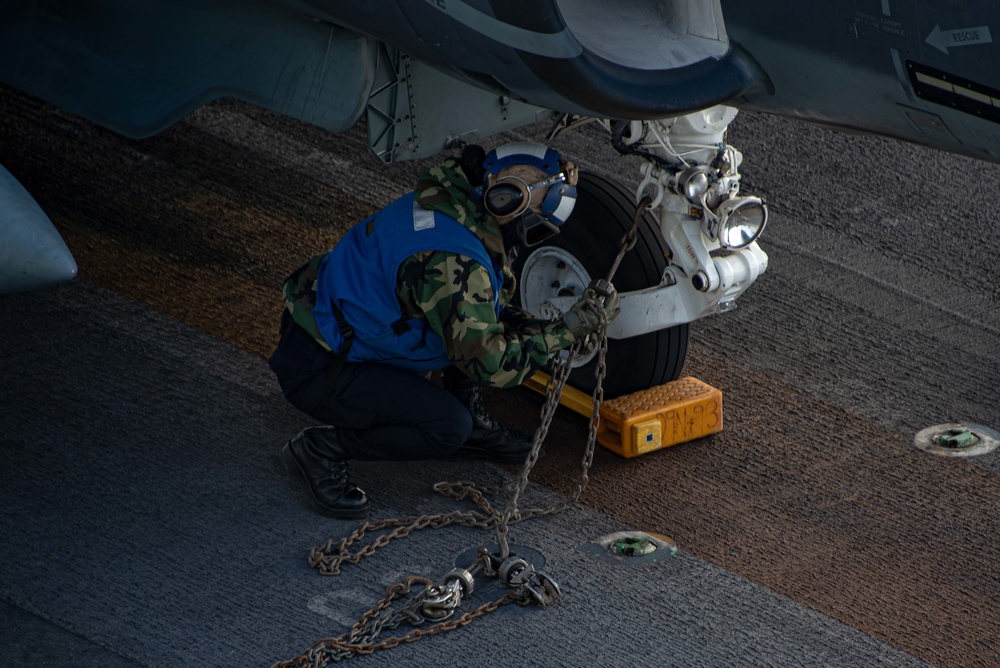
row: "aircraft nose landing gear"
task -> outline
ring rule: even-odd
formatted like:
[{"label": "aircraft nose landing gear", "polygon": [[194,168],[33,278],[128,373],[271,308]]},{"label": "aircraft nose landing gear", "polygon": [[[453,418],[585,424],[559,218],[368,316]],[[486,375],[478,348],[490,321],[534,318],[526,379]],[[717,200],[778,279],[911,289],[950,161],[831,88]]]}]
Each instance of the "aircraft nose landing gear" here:
[{"label": "aircraft nose landing gear", "polygon": [[[642,180],[635,194],[601,176],[581,172],[576,207],[567,225],[548,244],[520,257],[513,267],[519,279],[519,305],[536,316],[554,318],[567,310],[594,278],[607,276],[624,233],[631,229],[637,201],[645,195],[652,200],[651,209],[641,215],[635,247],[624,257],[613,281],[621,299],[621,313],[608,329],[607,375],[603,384],[607,396],[616,397],[673,381],[680,376],[687,350],[690,321],[735,308],[736,298],[766,270],[767,256],[755,242],[767,222],[767,206],[761,198],[739,195],[741,153],[724,142],[725,130],[736,115],[735,108],[715,107],[680,117],[649,121],[622,122],[610,127],[613,145],[622,153],[643,157]],[[569,384],[587,393],[595,387],[593,353],[575,360]]]}]

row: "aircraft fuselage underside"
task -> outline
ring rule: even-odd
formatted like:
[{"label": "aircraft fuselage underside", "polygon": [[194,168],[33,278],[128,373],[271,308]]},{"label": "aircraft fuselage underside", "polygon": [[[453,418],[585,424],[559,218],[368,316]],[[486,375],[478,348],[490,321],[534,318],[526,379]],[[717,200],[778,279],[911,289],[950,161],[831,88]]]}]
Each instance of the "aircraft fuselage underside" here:
[{"label": "aircraft fuselage underside", "polygon": [[510,106],[520,100],[536,108],[604,118],[647,119],[672,116],[721,104],[785,114],[809,121],[900,138],[990,160],[999,159],[1000,77],[992,31],[1000,12],[997,2],[859,0],[817,4],[780,0],[626,0],[612,5],[594,0],[442,0],[379,2],[360,0],[154,1],[136,4],[110,0],[86,0],[75,2],[21,2],[0,9],[0,80],[134,138],[154,134],[212,98],[235,96],[337,132],[355,124],[386,82],[379,74],[380,43],[489,94],[491,108],[466,109],[456,102],[461,89],[444,89],[439,104],[414,110],[423,118],[445,117],[418,138],[399,137],[414,146],[394,157],[408,158],[440,152],[447,137],[495,132],[536,118],[539,111],[511,115]]},{"label": "aircraft fuselage underside", "polygon": [[[630,129],[633,145],[660,157],[655,169],[644,173],[644,183],[666,194],[660,205],[661,232],[676,253],[673,271],[664,274],[657,294],[636,295],[633,308],[647,312],[666,302],[685,305],[681,314],[631,326],[622,319],[620,335],[722,310],[766,267],[766,257],[749,246],[737,263],[715,255],[726,202],[757,206],[738,195],[738,162],[717,167],[723,151],[665,167],[673,149],[653,150],[659,132],[670,132],[679,117],[720,105],[779,113],[831,126],[894,137],[989,160],[1000,160],[1000,76],[991,29],[1000,12],[997,2],[862,0],[809,4],[787,0],[626,0],[611,4],[595,0],[440,0],[376,2],[365,0],[157,0],[137,4],[117,0],[31,1],[0,7],[0,80],[132,138],[153,135],[213,98],[236,97],[338,133],[366,118],[371,149],[385,162],[430,156],[459,141],[473,141],[556,114],[634,121]],[[696,168],[706,173],[717,192],[710,203],[678,200],[681,172]],[[0,290],[21,289],[65,277],[66,271],[32,282],[0,272]],[[707,117],[703,139],[721,138],[726,124]],[[681,282],[692,299],[663,298],[662,290]],[[697,119],[688,128],[693,147],[700,141]],[[705,252],[698,246],[699,229],[708,235]]]}]

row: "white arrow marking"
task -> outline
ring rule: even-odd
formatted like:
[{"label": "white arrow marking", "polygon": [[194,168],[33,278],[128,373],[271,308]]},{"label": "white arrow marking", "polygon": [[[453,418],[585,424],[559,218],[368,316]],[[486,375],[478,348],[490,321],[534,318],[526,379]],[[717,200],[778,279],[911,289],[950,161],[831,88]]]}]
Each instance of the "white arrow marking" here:
[{"label": "white arrow marking", "polygon": [[992,43],[991,33],[988,26],[949,30],[941,30],[940,25],[936,25],[932,32],[925,41],[932,46],[938,49],[947,55],[950,55],[948,49],[961,46]]}]

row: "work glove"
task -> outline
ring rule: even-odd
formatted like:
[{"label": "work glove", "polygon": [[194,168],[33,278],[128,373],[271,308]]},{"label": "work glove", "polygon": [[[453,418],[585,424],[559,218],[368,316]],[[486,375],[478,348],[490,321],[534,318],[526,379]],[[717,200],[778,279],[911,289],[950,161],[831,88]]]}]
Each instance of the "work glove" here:
[{"label": "work glove", "polygon": [[[577,339],[581,339],[599,330],[601,325],[600,310],[600,301],[602,296],[593,288],[588,287],[580,298],[563,316],[563,322],[573,333]],[[603,308],[608,324],[620,313],[620,299],[613,285],[606,283],[602,287],[602,291],[605,295]]]}]

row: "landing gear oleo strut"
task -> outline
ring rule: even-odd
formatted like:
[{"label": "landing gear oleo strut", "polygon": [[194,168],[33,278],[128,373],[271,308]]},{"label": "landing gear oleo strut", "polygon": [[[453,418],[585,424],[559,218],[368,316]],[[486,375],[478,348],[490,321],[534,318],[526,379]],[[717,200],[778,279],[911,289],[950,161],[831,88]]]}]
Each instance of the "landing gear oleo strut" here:
[{"label": "landing gear oleo strut", "polygon": [[[688,324],[698,318],[735,309],[737,299],[767,268],[767,257],[756,242],[768,219],[767,206],[761,198],[740,195],[740,152],[725,142],[725,132],[737,110],[721,106],[675,118],[606,124],[618,151],[643,158],[635,201],[647,198],[649,213],[640,205],[633,220],[641,224],[631,232],[636,249],[624,258],[614,281],[621,300],[621,313],[609,328],[606,393],[615,398],[600,409],[604,425],[598,439],[602,445],[624,456],[631,457],[722,430],[722,393],[692,378],[678,379],[686,352]],[[580,203],[571,225],[549,245],[536,249],[519,264],[521,304],[534,314],[556,318],[564,312],[609,262],[602,236],[621,229],[624,206],[615,188],[605,180],[580,178]],[[574,386],[588,391],[593,385],[592,362],[583,354],[570,379]],[[586,395],[569,387],[563,394],[563,404],[585,415],[590,411]],[[541,373],[526,384],[543,392],[548,377]],[[564,121],[557,129],[574,125]]]},{"label": "landing gear oleo strut", "polygon": [[[740,195],[741,152],[724,142],[726,130],[737,110],[721,106],[675,118],[604,124],[619,152],[641,157],[640,184],[632,194],[615,182],[582,172],[578,186],[578,201],[571,224],[550,241],[519,257],[514,268],[518,275],[520,306],[539,316],[556,317],[570,308],[594,278],[606,275],[621,234],[630,227],[636,202],[645,194],[652,198],[650,211],[643,212],[635,249],[624,259],[614,278],[621,301],[621,312],[609,328],[608,365],[605,392],[613,398],[680,378],[687,347],[689,322],[734,309],[739,296],[767,269],[767,257],[756,242],[768,219],[767,207],[761,198]],[[570,384],[588,393],[594,386],[594,358],[583,355],[575,364]]]}]

